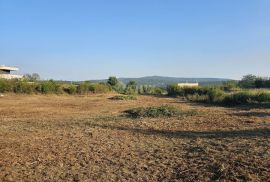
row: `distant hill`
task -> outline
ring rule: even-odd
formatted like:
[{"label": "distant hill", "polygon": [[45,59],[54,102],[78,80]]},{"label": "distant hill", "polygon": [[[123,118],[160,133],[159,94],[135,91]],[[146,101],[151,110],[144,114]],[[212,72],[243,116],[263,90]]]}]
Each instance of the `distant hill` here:
[{"label": "distant hill", "polygon": [[[148,77],[134,78],[119,78],[119,80],[126,84],[130,81],[133,80],[137,82],[139,86],[140,85],[153,85],[162,87],[166,87],[167,85],[184,82],[188,82],[192,83],[197,82],[201,85],[218,85],[225,81],[229,81],[231,79],[215,78],[185,78],[181,77],[179,78],[175,77],[171,77],[153,76],[146,76]],[[108,80],[91,80],[89,81],[96,82],[105,82]]]}]

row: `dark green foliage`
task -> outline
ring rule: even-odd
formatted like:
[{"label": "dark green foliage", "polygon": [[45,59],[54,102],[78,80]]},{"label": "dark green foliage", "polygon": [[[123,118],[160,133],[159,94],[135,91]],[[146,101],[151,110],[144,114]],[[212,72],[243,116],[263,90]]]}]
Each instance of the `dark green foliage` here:
[{"label": "dark green foliage", "polygon": [[255,88],[255,82],[257,78],[258,80],[257,76],[250,74],[249,75],[245,75],[239,83],[239,86],[243,88]]},{"label": "dark green foliage", "polygon": [[109,78],[107,82],[108,86],[109,84],[113,90],[119,93],[124,93],[124,84],[117,79],[116,77],[112,76],[110,77]]},{"label": "dark green foliage", "polygon": [[169,96],[184,96],[185,94],[183,89],[176,84],[172,85],[168,85],[167,88],[167,92]]},{"label": "dark green foliage", "polygon": [[228,106],[240,105],[247,104],[251,101],[251,94],[247,92],[241,92],[233,94],[232,94],[225,96],[223,100],[222,99],[222,104]]},{"label": "dark green foliage", "polygon": [[137,118],[149,117],[153,118],[160,117],[170,117],[177,116],[181,114],[181,111],[180,111],[176,108],[172,106],[164,105],[165,106],[153,107],[148,107],[144,108],[142,107],[130,109],[125,111],[130,117]]},{"label": "dark green foliage", "polygon": [[242,88],[270,88],[270,79],[268,78],[256,77],[258,76],[252,75],[247,75],[243,77],[243,79],[239,82],[239,86]]},{"label": "dark green foliage", "polygon": [[108,84],[112,86],[112,87],[117,85],[119,82],[119,81],[116,77],[113,76],[109,77],[109,78],[107,82]]},{"label": "dark green foliage", "polygon": [[264,80],[261,78],[259,78],[255,80],[254,84],[256,88],[264,88],[265,86]]},{"label": "dark green foliage", "polygon": [[119,95],[117,96],[112,97],[109,99],[114,100],[137,100],[137,97],[133,95]]}]

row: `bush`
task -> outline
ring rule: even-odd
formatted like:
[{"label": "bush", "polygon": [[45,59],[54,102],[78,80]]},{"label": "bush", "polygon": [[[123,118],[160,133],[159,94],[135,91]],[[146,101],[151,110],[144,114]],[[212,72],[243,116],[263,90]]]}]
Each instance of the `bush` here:
[{"label": "bush", "polygon": [[67,86],[66,86],[63,88],[64,92],[68,93],[69,94],[75,94],[77,91],[77,86],[72,84],[71,84]]},{"label": "bush", "polygon": [[176,84],[174,85],[170,85],[167,87],[167,91],[169,96],[183,96],[187,97],[189,95],[196,95],[194,94],[202,95],[206,95],[208,90],[207,89],[206,87],[180,87]]},{"label": "bush", "polygon": [[142,108],[144,107],[135,108],[128,110],[124,111],[131,117],[136,118],[150,117],[154,118],[159,117],[170,117],[177,116],[182,113],[176,108],[172,106],[168,106],[166,105],[164,106],[154,107],[150,107]]},{"label": "bush", "polygon": [[60,84],[59,84],[52,80],[47,81],[41,82],[41,92],[45,94],[54,93],[61,93],[62,90],[61,89]]},{"label": "bush", "polygon": [[13,87],[14,83],[13,85],[14,80],[10,81],[4,79],[0,79],[0,93],[8,92],[13,91]]},{"label": "bush", "polygon": [[84,82],[78,85],[77,89],[77,93],[81,94],[85,94],[89,92],[90,85],[91,83],[87,81],[85,82]]},{"label": "bush", "polygon": [[137,94],[137,85],[136,81],[131,81],[126,85],[125,94],[129,95],[133,95]]},{"label": "bush", "polygon": [[253,101],[261,103],[266,102],[270,102],[270,93],[268,92],[260,92],[256,94],[255,94],[252,99]]},{"label": "bush", "polygon": [[13,91],[16,93],[23,93],[30,94],[36,92],[36,85],[35,83],[31,83],[24,81],[18,81],[14,84]]},{"label": "bush", "polygon": [[223,104],[228,106],[241,105],[253,103],[261,103],[270,102],[270,93],[268,92],[241,92],[233,94],[232,94],[225,96],[222,102]]},{"label": "bush", "polygon": [[138,98],[136,96],[132,95],[120,95],[112,97],[109,99],[114,100],[135,100]]},{"label": "bush", "polygon": [[148,85],[141,85],[138,90],[139,92],[139,94],[146,95],[163,95],[165,93],[167,93],[165,92],[167,91],[162,88],[154,86]]},{"label": "bush", "polygon": [[224,97],[224,98],[222,102],[225,105],[229,105],[227,106],[233,105],[231,106],[235,105],[238,105],[247,104],[251,102],[251,98],[252,98],[251,94],[248,92],[241,92],[239,93],[231,94]]},{"label": "bush", "polygon": [[221,102],[223,99],[224,95],[224,91],[220,90],[222,89],[217,88],[213,87],[215,88],[211,88],[207,90],[208,102],[213,103]]},{"label": "bush", "polygon": [[172,85],[167,86],[167,92],[169,96],[184,96],[185,94],[184,90],[176,84]]},{"label": "bush", "polygon": [[112,91],[112,89],[110,85],[103,83],[92,83],[94,84],[90,84],[89,87],[89,91],[93,93],[107,93],[111,91]]}]

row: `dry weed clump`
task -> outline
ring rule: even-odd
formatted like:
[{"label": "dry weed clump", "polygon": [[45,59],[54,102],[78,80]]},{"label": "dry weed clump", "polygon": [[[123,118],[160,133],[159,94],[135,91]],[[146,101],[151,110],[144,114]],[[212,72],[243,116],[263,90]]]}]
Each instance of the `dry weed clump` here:
[{"label": "dry weed clump", "polygon": [[182,111],[177,108],[173,106],[165,105],[161,105],[163,106],[149,107],[141,107],[130,109],[123,112],[127,114],[127,115],[133,118],[142,118],[146,117],[150,118],[167,117],[172,117],[184,115],[192,115],[196,114],[196,111],[194,110],[186,111]]}]

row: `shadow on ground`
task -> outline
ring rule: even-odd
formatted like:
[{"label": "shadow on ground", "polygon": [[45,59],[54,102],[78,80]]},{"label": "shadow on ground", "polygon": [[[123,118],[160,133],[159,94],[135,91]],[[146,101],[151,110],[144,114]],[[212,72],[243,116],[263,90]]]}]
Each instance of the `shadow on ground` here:
[{"label": "shadow on ground", "polygon": [[136,128],[132,128],[121,126],[102,125],[100,124],[91,124],[90,127],[97,127],[105,129],[117,130],[126,131],[134,133],[138,133],[146,135],[157,135],[162,137],[177,138],[211,138],[245,138],[264,137],[270,137],[270,128],[260,128],[249,130],[244,130],[224,131],[174,131],[162,130],[148,129]]},{"label": "shadow on ground", "polygon": [[239,116],[254,117],[270,117],[270,113],[257,111],[253,111],[255,112],[241,112],[233,113],[233,115]]}]

